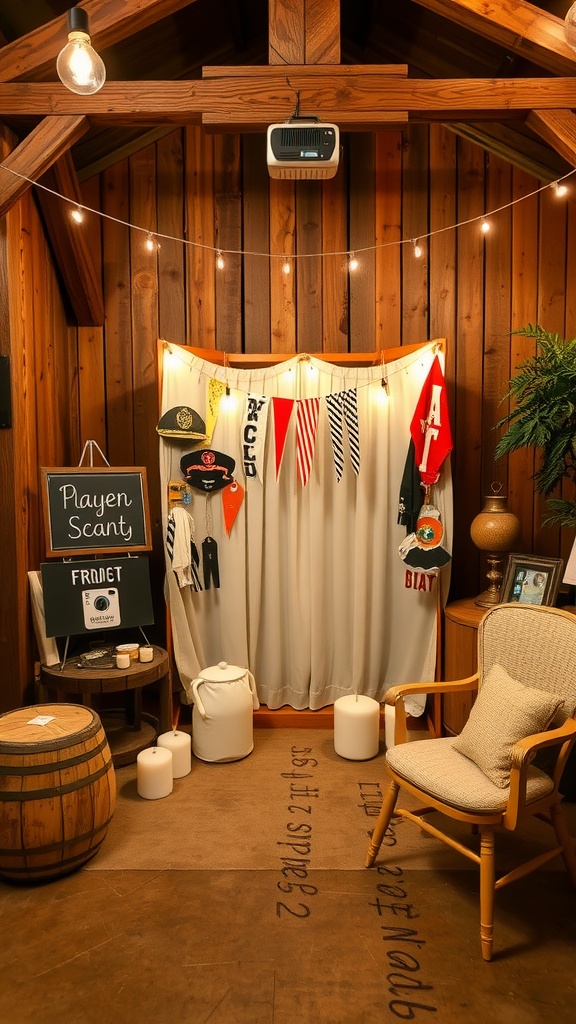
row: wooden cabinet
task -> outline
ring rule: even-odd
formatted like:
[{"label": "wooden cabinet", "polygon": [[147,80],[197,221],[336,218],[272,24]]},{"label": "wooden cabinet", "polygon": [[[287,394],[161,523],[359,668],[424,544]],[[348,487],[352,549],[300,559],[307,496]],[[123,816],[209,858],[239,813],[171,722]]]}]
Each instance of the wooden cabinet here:
[{"label": "wooden cabinet", "polygon": [[[444,643],[443,680],[454,680],[464,678],[474,673],[477,667],[477,632],[479,623],[488,610],[475,604],[474,598],[468,598],[447,604],[444,613]],[[452,735],[458,734],[466,722],[474,700],[474,693],[463,692],[450,695],[442,695],[442,722],[443,732]]]}]

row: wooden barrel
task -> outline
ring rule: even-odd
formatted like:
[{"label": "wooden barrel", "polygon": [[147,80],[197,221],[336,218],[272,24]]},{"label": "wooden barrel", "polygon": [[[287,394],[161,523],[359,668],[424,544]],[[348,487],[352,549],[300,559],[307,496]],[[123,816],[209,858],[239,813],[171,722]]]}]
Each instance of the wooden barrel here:
[{"label": "wooden barrel", "polygon": [[53,703],[23,708],[0,715],[0,876],[15,881],[29,882],[60,877],[78,868],[95,855],[104,839],[115,807],[116,785],[110,749],[99,716],[92,710],[81,705]]}]

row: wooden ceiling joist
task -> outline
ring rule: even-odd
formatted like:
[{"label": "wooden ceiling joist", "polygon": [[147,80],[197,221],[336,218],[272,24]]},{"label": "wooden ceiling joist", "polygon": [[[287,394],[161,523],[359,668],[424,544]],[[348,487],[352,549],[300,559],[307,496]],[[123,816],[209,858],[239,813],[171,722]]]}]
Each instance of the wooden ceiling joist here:
[{"label": "wooden ceiling joist", "polygon": [[0,169],[0,216],[4,214],[30,186],[30,182],[38,180],[89,128],[87,118],[81,115],[70,115],[65,117],[45,118],[10,155],[5,158]]},{"label": "wooden ceiling joist", "polygon": [[[74,315],[76,323],[81,326],[101,326],[104,322],[104,302],[101,280],[85,233],[73,223],[70,215],[75,204],[82,207],[82,197],[71,155],[68,151],[58,160],[42,178],[39,183],[58,195],[53,195],[44,189],[37,189],[37,197],[50,241]],[[63,201],[56,196],[64,196],[71,200],[72,204]]]},{"label": "wooden ceiling joist", "polygon": [[570,110],[562,110],[550,111],[534,110],[528,116],[527,125],[571,164],[576,168],[576,115]]},{"label": "wooden ceiling joist", "polygon": [[269,35],[268,64],[272,65],[293,64],[312,65],[325,64],[338,65],[340,61],[340,0],[269,0],[268,9]]},{"label": "wooden ceiling joist", "polygon": [[576,54],[567,44],[564,32],[564,23],[562,19],[524,0],[414,0],[414,2],[436,14],[444,16],[452,22],[521,56],[553,74],[565,76],[576,73]]},{"label": "wooden ceiling joist", "polygon": [[576,78],[551,78],[492,80],[476,79],[416,80],[390,77],[377,68],[365,73],[337,67],[329,74],[325,65],[319,75],[319,67],[285,66],[280,74],[278,67],[260,67],[257,71],[235,75],[228,68],[222,77],[206,77],[203,81],[174,82],[107,83],[101,91],[91,97],[77,97],[64,88],[43,83],[0,84],[0,116],[47,115],[88,115],[92,124],[169,124],[180,125],[204,121],[227,129],[264,131],[269,123],[290,117],[293,111],[295,91],[300,91],[300,110],[338,123],[343,130],[376,130],[380,125],[400,122],[407,111],[411,121],[511,120],[525,117],[532,110],[562,110],[576,108]]}]

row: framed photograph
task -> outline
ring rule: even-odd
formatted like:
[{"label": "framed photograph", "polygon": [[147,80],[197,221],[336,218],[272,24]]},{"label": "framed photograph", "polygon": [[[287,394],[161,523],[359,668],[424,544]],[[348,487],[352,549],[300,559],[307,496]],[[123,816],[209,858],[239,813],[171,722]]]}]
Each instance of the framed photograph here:
[{"label": "framed photograph", "polygon": [[560,584],[563,563],[562,559],[512,553],[509,558],[500,593],[500,603],[515,603],[537,605],[554,605]]}]

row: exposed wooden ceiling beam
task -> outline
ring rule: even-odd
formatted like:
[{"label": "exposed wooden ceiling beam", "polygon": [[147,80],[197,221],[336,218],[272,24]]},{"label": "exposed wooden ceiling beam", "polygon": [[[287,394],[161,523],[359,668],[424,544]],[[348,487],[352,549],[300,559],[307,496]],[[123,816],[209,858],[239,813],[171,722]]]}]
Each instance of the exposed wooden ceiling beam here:
[{"label": "exposed wooden ceiling beam", "polygon": [[82,206],[82,197],[71,155],[67,151],[38,182],[59,195],[72,200],[72,205],[41,188],[37,190],[37,197],[47,231],[62,277],[64,287],[72,307],[76,323],[80,326],[98,326],[104,324],[104,303],[101,281],[85,233],[72,222],[70,215],[74,204]]},{"label": "exposed wooden ceiling beam", "polygon": [[281,71],[273,67],[259,67],[256,73],[230,73],[236,69],[222,69],[226,76],[186,82],[134,82],[109,83],[91,97],[77,97],[62,86],[45,83],[20,83],[0,84],[0,116],[87,115],[93,125],[120,124],[183,124],[203,122],[232,130],[264,130],[269,123],[288,118],[294,109],[294,91],[299,89],[301,111],[335,121],[345,130],[365,130],[400,121],[407,110],[411,121],[456,120],[511,120],[524,117],[532,110],[560,110],[576,108],[576,78],[509,79],[500,81],[476,79],[419,80],[391,77],[372,67],[369,73],[357,72],[354,67],[285,67]]},{"label": "exposed wooden ceiling beam", "polygon": [[572,166],[576,167],[576,115],[570,110],[562,110],[550,111],[534,110],[528,115],[527,122],[528,126],[567,160]]},{"label": "exposed wooden ceiling beam", "polygon": [[[99,52],[144,29],[196,1],[192,0],[85,0],[80,4],[88,14],[90,21],[90,32],[93,45]],[[65,16],[56,18],[0,49],[0,81],[11,81],[24,77],[39,78],[49,75],[55,77],[55,58],[67,39],[67,26]]]},{"label": "exposed wooden ceiling beam", "polygon": [[10,155],[5,159],[0,167],[0,217],[4,214],[30,186],[30,181],[35,181],[51,167],[89,128],[89,123],[84,116],[78,114],[65,117],[45,118]]},{"label": "exposed wooden ceiling beam", "polygon": [[414,0],[420,5],[479,35],[520,55],[540,67],[556,75],[576,74],[576,54],[567,44],[564,33],[564,20],[523,0]]}]

